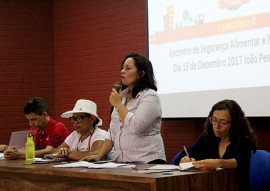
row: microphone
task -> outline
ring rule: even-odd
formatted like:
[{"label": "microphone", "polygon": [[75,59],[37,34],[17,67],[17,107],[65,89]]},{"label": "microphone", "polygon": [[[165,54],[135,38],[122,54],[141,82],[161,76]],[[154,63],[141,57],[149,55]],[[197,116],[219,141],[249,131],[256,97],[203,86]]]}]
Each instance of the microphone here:
[{"label": "microphone", "polygon": [[114,88],[119,94],[119,92],[122,87],[122,86],[121,82],[115,82],[114,84]]}]

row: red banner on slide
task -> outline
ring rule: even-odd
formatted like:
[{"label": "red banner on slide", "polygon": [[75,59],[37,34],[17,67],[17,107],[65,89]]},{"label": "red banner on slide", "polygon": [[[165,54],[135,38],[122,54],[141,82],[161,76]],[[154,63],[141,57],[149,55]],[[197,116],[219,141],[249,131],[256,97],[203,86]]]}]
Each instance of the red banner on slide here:
[{"label": "red banner on slide", "polygon": [[222,9],[235,9],[239,8],[242,4],[247,3],[250,1],[248,0],[220,0],[219,3],[219,8]]},{"label": "red banner on slide", "polygon": [[153,36],[150,36],[151,41],[150,42],[154,44],[160,44],[189,39],[194,38],[205,37],[214,35],[218,35],[228,33],[241,31],[262,28],[270,26],[270,13],[265,13],[256,15],[242,17],[238,18],[215,22],[210,23],[206,23],[199,25],[190,26],[177,29],[168,29],[168,30],[155,33]]}]

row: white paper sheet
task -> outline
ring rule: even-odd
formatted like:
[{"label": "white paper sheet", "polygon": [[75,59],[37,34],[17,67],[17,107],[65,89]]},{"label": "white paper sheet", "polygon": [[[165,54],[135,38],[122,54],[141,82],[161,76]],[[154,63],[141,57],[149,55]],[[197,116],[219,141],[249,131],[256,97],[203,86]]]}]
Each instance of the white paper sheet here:
[{"label": "white paper sheet", "polygon": [[4,153],[0,153],[0,160],[5,160],[4,155]]},{"label": "white paper sheet", "polygon": [[146,168],[146,170],[179,170],[179,166],[173,165],[167,165],[163,164],[165,165],[157,165],[150,167]]},{"label": "white paper sheet", "polygon": [[179,165],[179,169],[182,170],[186,170],[191,168],[195,166],[191,163],[193,162],[188,162],[186,163],[180,163]]},{"label": "white paper sheet", "polygon": [[58,165],[53,165],[53,167],[60,168],[80,168],[78,167],[93,168],[97,169],[100,168],[133,168],[136,166],[132,164],[118,163],[113,163],[111,162],[99,164],[92,163],[85,161],[78,161],[80,162],[69,163]]}]

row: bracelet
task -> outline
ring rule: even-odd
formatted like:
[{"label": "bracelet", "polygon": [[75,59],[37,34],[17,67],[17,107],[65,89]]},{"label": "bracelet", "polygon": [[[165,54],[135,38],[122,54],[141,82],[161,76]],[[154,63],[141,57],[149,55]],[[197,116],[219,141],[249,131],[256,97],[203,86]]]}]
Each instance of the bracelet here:
[{"label": "bracelet", "polygon": [[119,112],[119,109],[123,107],[125,105],[121,104],[120,105],[120,106],[116,108],[116,111]]}]

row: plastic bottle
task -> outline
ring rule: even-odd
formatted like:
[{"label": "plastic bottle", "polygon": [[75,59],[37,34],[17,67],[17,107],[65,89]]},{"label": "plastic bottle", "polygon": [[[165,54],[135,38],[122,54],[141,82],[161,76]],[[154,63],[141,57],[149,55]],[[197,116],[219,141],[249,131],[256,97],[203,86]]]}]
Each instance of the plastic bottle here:
[{"label": "plastic bottle", "polygon": [[32,164],[33,162],[34,157],[35,159],[35,145],[33,139],[33,134],[29,134],[28,133],[27,138],[25,149],[25,152],[26,164]]}]

